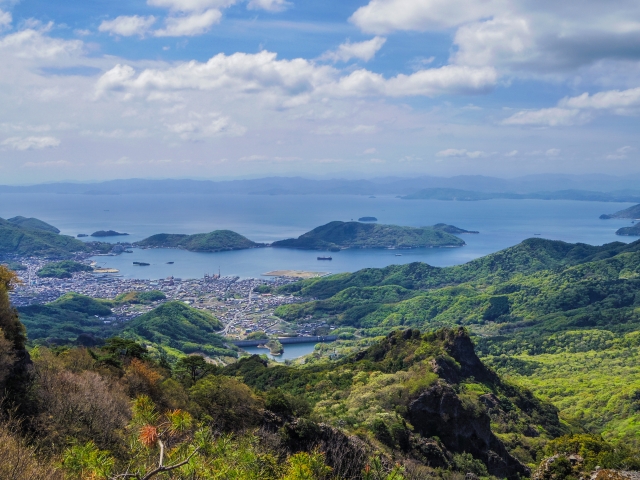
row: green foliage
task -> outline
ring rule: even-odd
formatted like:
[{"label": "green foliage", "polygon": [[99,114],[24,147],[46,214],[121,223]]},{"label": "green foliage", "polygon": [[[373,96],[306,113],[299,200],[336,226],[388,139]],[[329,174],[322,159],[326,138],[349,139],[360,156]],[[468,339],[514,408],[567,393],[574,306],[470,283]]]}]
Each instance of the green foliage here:
[{"label": "green foliage", "polygon": [[190,355],[179,359],[176,363],[174,370],[176,377],[187,382],[188,385],[193,385],[201,378],[217,371],[217,367],[211,363],[207,362],[205,358],[200,355]]},{"label": "green foliage", "polygon": [[73,253],[80,252],[87,252],[92,250],[92,246],[84,243],[72,237],[41,229],[36,229],[12,223],[4,219],[0,219],[0,254],[11,254],[25,256],[39,256],[69,258]]},{"label": "green foliage", "polygon": [[274,288],[270,285],[266,284],[262,284],[257,286],[253,289],[254,292],[262,294],[271,293],[273,289]]},{"label": "green foliage", "polygon": [[267,334],[263,331],[258,331],[248,334],[246,337],[247,340],[256,340],[267,339],[269,338]]},{"label": "green foliage", "polygon": [[26,266],[22,264],[17,262],[10,261],[3,264],[1,265],[3,266],[10,270],[17,271],[23,271],[28,270]]},{"label": "green foliage", "polygon": [[60,230],[53,226],[41,220],[32,217],[28,218],[21,216],[17,216],[12,218],[7,219],[7,222],[24,229],[37,230],[45,231],[54,233],[59,234]]},{"label": "green foliage", "polygon": [[194,309],[179,301],[165,302],[151,311],[138,317],[124,325],[123,335],[143,341],[159,345],[164,345],[188,353],[199,351],[215,355],[234,355],[234,353],[224,347],[222,338],[216,332],[222,328],[220,321],[207,312]]},{"label": "green foliage", "polygon": [[107,300],[97,299],[71,292],[64,295],[55,301],[45,305],[35,304],[17,309],[21,320],[27,328],[29,339],[33,341],[47,341],[64,344],[73,343],[82,335],[89,335],[97,337],[106,337],[115,334],[114,326],[104,323],[100,317],[110,316],[112,312],[110,307],[114,304]]},{"label": "green foliage", "polygon": [[488,477],[489,475],[486,467],[482,461],[474,458],[471,454],[467,453],[461,453],[459,454],[454,454],[453,459],[453,464],[456,470],[460,471],[462,473],[469,473],[469,472],[481,477]]},{"label": "green foliage", "polygon": [[204,234],[187,235],[183,234],[157,234],[140,241],[137,244],[144,247],[167,248],[183,248],[190,251],[203,252],[214,252],[243,249],[258,247],[263,245],[251,241],[245,237],[235,232],[228,230],[218,230]]},{"label": "green foliage", "polygon": [[73,273],[80,272],[89,272],[93,271],[93,268],[87,265],[78,262],[67,260],[51,263],[46,265],[37,272],[37,276],[44,278],[50,277],[51,278],[71,278]]},{"label": "green foliage", "polygon": [[166,299],[166,295],[162,292],[157,290],[153,290],[149,291],[134,291],[126,293],[123,293],[117,296],[114,301],[121,304],[147,304]]},{"label": "green foliage", "polygon": [[65,450],[62,461],[62,466],[71,478],[84,479],[93,477],[104,478],[110,476],[116,460],[109,456],[109,452],[98,449],[94,442],[90,441],[83,444],[77,444],[72,446]]},{"label": "green foliage", "polygon": [[334,221],[316,228],[304,234],[297,239],[291,239],[273,242],[271,246],[278,247],[295,248],[315,250],[330,250],[335,251],[345,248],[412,248],[440,246],[464,246],[464,241],[438,228],[430,227],[416,228],[391,225],[369,224],[357,222],[346,222]]}]

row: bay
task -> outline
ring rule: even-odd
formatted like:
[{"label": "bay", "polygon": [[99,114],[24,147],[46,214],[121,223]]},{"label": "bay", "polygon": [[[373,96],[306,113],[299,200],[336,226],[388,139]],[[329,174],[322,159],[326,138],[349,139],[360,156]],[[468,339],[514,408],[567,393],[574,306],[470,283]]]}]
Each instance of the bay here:
[{"label": "bay", "polygon": [[[332,253],[333,261],[327,262],[317,261],[318,252],[270,248],[214,253],[197,253],[171,249],[134,249],[134,253],[111,257],[95,257],[101,266],[117,268],[127,278],[155,279],[167,277],[198,278],[207,273],[220,273],[244,278],[257,277],[271,270],[303,270],[330,273],[349,272],[369,267],[376,267],[420,261],[436,266],[460,264],[516,244],[537,234],[543,238],[598,245],[616,241],[630,242],[635,238],[615,236],[615,231],[622,226],[631,225],[629,220],[599,220],[599,214],[614,212],[632,205],[628,203],[496,199],[474,202],[423,200],[407,201],[391,196],[368,197],[339,195],[120,195],[0,194],[0,216],[4,218],[20,215],[39,218],[57,227],[65,234],[74,235],[110,229],[131,234],[125,237],[113,237],[99,240],[132,242],[157,233],[200,233],[220,229],[233,230],[257,242],[268,242],[294,237],[333,220],[349,221],[364,216],[376,216],[380,223],[414,226],[432,225],[441,222],[481,232],[477,235],[461,235],[467,245],[460,248],[397,250],[349,250]],[[133,261],[151,263],[146,267],[133,266]]]},{"label": "bay", "polygon": [[266,354],[271,359],[281,363],[287,360],[292,360],[312,353],[315,349],[316,343],[302,343],[300,344],[288,344],[284,345],[284,352],[280,355],[271,355],[268,349],[256,347],[243,347],[242,349],[248,353],[254,355],[259,355]]}]

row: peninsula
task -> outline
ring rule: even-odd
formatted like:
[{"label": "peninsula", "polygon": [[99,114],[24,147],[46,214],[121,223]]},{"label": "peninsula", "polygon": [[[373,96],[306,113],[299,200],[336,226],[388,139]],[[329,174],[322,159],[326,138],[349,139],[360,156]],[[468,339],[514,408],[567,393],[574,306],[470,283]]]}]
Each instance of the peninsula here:
[{"label": "peninsula", "polygon": [[39,256],[63,258],[68,258],[77,253],[87,253],[95,250],[107,252],[111,249],[110,245],[96,242],[85,243],[70,236],[60,235],[58,229],[40,220],[33,218],[15,217],[9,220],[0,218],[0,255],[7,254],[26,256]]},{"label": "peninsula", "polygon": [[218,230],[208,233],[196,234],[192,235],[180,234],[157,234],[142,240],[136,243],[137,246],[151,248],[179,248],[195,252],[216,252],[254,248],[264,246],[264,244],[256,243],[237,233],[229,230]]},{"label": "peninsula", "polygon": [[612,214],[604,214],[599,217],[601,219],[628,218],[633,219],[640,219],[640,204],[632,206],[626,209],[621,210]]},{"label": "peninsula", "polygon": [[272,247],[292,248],[310,250],[321,250],[338,251],[344,249],[393,248],[453,247],[465,246],[465,242],[459,238],[438,228],[428,227],[417,228],[392,225],[384,225],[367,223],[334,221],[314,229],[297,238],[273,242]]},{"label": "peninsula", "polygon": [[640,223],[638,223],[634,225],[629,227],[625,227],[621,228],[616,231],[616,235],[625,236],[640,236]]}]

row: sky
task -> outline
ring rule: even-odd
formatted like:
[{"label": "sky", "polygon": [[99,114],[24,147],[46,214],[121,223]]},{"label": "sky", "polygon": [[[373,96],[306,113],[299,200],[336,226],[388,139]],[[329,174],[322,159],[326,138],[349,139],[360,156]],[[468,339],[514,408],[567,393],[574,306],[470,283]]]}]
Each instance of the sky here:
[{"label": "sky", "polygon": [[507,177],[538,173],[639,173],[640,55],[640,3],[636,0],[263,0],[57,0],[0,0],[0,184],[23,184],[65,180],[90,181],[118,178],[197,178],[218,179],[281,175],[334,176],[354,177],[479,174]]}]

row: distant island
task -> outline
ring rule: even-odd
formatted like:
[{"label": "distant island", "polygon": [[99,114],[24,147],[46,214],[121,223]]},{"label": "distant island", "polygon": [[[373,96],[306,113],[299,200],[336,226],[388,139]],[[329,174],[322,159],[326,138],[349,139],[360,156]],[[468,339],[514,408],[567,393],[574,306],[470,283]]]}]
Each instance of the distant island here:
[{"label": "distant island", "polygon": [[464,241],[440,228],[430,227],[415,228],[392,225],[369,224],[367,223],[334,221],[314,229],[297,238],[273,242],[271,247],[293,248],[311,250],[323,250],[336,251],[352,248],[358,249],[371,248],[410,248],[433,247],[460,247],[465,245]]},{"label": "distant island", "polygon": [[265,244],[256,243],[237,233],[229,230],[217,230],[207,233],[190,235],[182,234],[157,234],[142,240],[135,244],[141,247],[154,248],[180,248],[195,252],[215,252],[245,249],[261,247]]},{"label": "distant island", "polygon": [[376,222],[379,220],[375,217],[371,216],[366,216],[358,219],[359,222]]},{"label": "distant island", "polygon": [[126,236],[130,234],[126,233],[123,233],[112,230],[101,230],[95,232],[90,235],[93,237],[103,237],[122,236]]},{"label": "distant island", "polygon": [[433,200],[456,201],[478,201],[496,199],[515,199],[520,200],[527,199],[550,200],[568,200],[613,202],[636,201],[640,200],[640,196],[623,192],[603,192],[580,190],[565,190],[545,192],[545,191],[529,193],[492,192],[483,192],[451,188],[427,188],[405,196],[398,197],[405,200]]},{"label": "distant island", "polygon": [[640,204],[633,206],[626,209],[621,210],[612,214],[604,214],[599,217],[601,219],[627,218],[634,219],[640,219]]},{"label": "distant island", "polygon": [[33,218],[15,217],[8,220],[0,218],[0,255],[8,254],[26,256],[41,256],[55,258],[68,258],[77,253],[88,253],[95,251],[106,253],[111,249],[112,245],[97,242],[85,243],[70,236],[60,235],[58,229],[40,220]]}]

